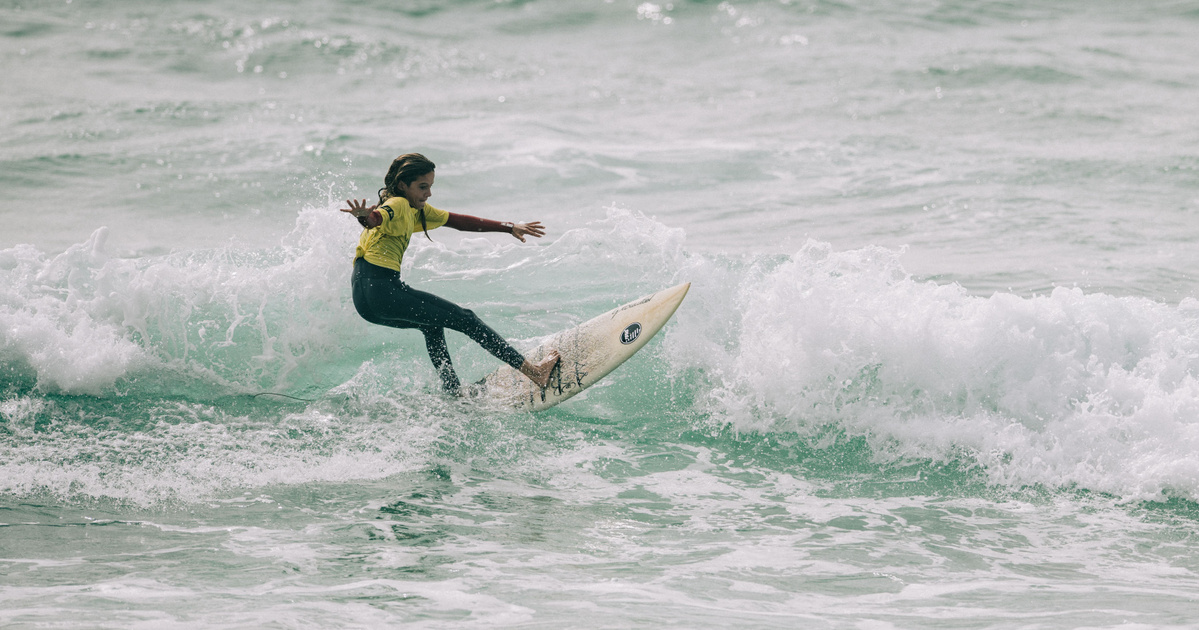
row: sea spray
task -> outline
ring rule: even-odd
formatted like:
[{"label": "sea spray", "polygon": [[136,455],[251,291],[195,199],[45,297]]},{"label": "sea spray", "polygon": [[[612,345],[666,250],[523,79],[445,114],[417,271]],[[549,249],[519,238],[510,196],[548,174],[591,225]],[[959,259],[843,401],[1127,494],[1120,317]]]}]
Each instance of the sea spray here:
[{"label": "sea spray", "polygon": [[[502,420],[440,395],[418,334],[364,324],[349,302],[350,253],[359,228],[332,206],[300,211],[294,228],[276,248],[199,250],[122,260],[103,253],[104,229],[58,256],[48,257],[25,245],[6,252],[13,321],[35,320],[39,312],[52,308],[66,324],[49,336],[51,347],[64,358],[92,347],[112,347],[138,358],[139,363],[112,349],[98,359],[101,370],[63,358],[64,378],[45,368],[8,395],[0,408],[7,436],[0,446],[3,492],[63,500],[108,499],[143,505],[197,501],[235,490],[284,483],[377,479],[434,463],[463,450],[491,458],[523,458],[528,440]],[[530,345],[565,321],[593,316],[594,310],[660,283],[683,256],[682,231],[615,207],[606,216],[541,246],[466,240],[465,253],[443,246],[448,231],[434,232],[439,240],[413,248],[404,274],[424,287],[455,279],[472,266],[470,305],[492,315],[515,310],[517,326],[501,320],[518,345]],[[529,274],[579,274],[591,264],[590,253],[603,251],[613,268],[640,269],[645,277],[621,282],[615,294],[559,303],[549,317],[551,297],[519,281]],[[27,348],[43,342],[44,334],[24,335],[20,327],[6,345],[8,371],[42,359]],[[454,352],[467,372],[494,369],[495,360],[454,336]],[[103,330],[108,346],[67,333],[92,328]],[[311,400],[247,396],[265,390],[302,393]],[[541,300],[542,308],[529,310],[527,303]]]},{"label": "sea spray", "polygon": [[970,296],[961,286],[914,280],[899,265],[900,252],[876,248],[835,253],[826,243],[810,242],[790,260],[740,292],[741,330],[732,366],[722,370],[722,380],[710,391],[716,418],[741,431],[781,431],[813,436],[829,426],[869,439],[876,456],[885,460],[922,459],[941,461],[967,453],[996,484],[1015,487],[1039,483],[1048,487],[1079,486],[1130,498],[1157,498],[1170,493],[1199,498],[1199,310],[1191,298],[1174,307],[1142,298],[1120,297],[1059,288],[1044,296],[1022,297],[999,292],[989,297]]},{"label": "sea spray", "polygon": [[[534,246],[466,237],[461,248],[444,245],[450,233],[414,250],[404,271],[409,281],[480,308],[521,347],[625,298],[682,280],[693,282],[693,294],[644,359],[608,377],[622,388],[602,387],[574,404],[604,417],[625,398],[674,417],[690,417],[695,425],[725,425],[742,435],[790,433],[820,441],[831,433],[866,439],[877,462],[965,462],[999,486],[1079,486],[1128,498],[1195,497],[1199,487],[1199,303],[1189,299],[1177,305],[1064,288],[1031,298],[1004,293],[976,297],[958,285],[916,280],[900,264],[904,252],[877,247],[846,251],[812,240],[792,256],[729,257],[689,253],[683,231],[617,206],[603,217]],[[385,419],[406,416],[405,407],[432,413],[439,398],[418,336],[365,325],[348,304],[348,250],[358,230],[331,206],[300,211],[295,228],[276,248],[254,251],[224,249],[120,260],[103,254],[104,231],[52,258],[24,246],[2,252],[6,276],[4,369],[28,377],[9,379],[4,415],[11,436],[29,435],[39,426],[38,446],[19,447],[9,461],[30,463],[49,447],[63,464],[91,451],[88,467],[16,477],[50,479],[66,474],[57,491],[134,496],[127,458],[114,470],[101,463],[125,445],[124,430],[141,430],[168,451],[146,457],[147,478],[165,478],[158,467],[176,460],[166,454],[198,439],[223,450],[248,443],[259,473],[192,472],[169,483],[191,497],[238,482],[256,486],[292,464],[262,455],[280,450],[270,439],[244,436],[305,417]],[[300,393],[315,400],[296,413],[285,398],[257,410],[259,421],[221,399],[265,390]],[[468,378],[493,369],[494,360],[464,339],[451,338],[455,360]],[[299,447],[316,471],[354,436],[335,431],[328,450]],[[385,452],[411,440],[402,432],[376,445]],[[328,409],[330,399],[367,405],[357,411]],[[94,407],[51,395],[99,396]],[[529,286],[521,281],[531,275],[562,280]],[[588,274],[599,259],[613,273]]]},{"label": "sea spray", "polygon": [[0,351],[6,371],[26,378],[10,380],[47,391],[107,395],[117,386],[159,388],[186,394],[190,382],[198,395],[215,387],[230,391],[255,391],[326,383],[312,367],[340,351],[340,343],[354,335],[338,336],[334,330],[366,328],[346,307],[349,259],[339,246],[349,239],[350,230],[336,213],[324,208],[300,212],[295,229],[277,249],[246,252],[231,247],[210,251],[189,251],[133,259],[113,258],[103,251],[107,229],[98,229],[89,240],[51,258],[23,245],[0,253],[4,292],[0,320],[4,335]]},{"label": "sea spray", "polygon": [[23,245],[0,252],[0,362],[5,376],[6,388],[26,389],[35,384],[49,390],[98,394],[109,388],[132,368],[148,364],[151,355],[129,337],[121,319],[120,306],[107,301],[115,292],[99,293],[107,288],[107,265],[120,266],[123,262],[110,260],[103,251],[107,230],[101,227],[86,240],[49,259],[32,247]]}]

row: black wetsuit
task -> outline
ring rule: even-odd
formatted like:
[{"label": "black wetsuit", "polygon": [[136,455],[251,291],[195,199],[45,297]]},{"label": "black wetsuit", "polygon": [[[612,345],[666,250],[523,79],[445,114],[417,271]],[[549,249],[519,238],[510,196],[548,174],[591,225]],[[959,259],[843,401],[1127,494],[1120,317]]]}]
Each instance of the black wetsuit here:
[{"label": "black wetsuit", "polygon": [[420,330],[424,334],[429,355],[446,391],[457,393],[461,385],[453,368],[445,339],[444,329],[449,328],[465,334],[489,352],[517,370],[523,365],[525,358],[471,311],[432,294],[414,289],[401,280],[399,272],[372,264],[361,258],[355,260],[352,281],[353,302],[359,314],[368,322],[398,328],[412,328]]}]

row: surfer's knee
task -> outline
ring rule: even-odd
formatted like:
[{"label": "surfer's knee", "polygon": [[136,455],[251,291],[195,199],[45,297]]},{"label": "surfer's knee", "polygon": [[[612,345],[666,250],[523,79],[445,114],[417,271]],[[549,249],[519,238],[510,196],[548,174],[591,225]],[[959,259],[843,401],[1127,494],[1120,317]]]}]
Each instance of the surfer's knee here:
[{"label": "surfer's knee", "polygon": [[469,335],[472,329],[489,330],[489,328],[477,314],[473,310],[465,308],[460,308],[457,318],[455,329]]}]

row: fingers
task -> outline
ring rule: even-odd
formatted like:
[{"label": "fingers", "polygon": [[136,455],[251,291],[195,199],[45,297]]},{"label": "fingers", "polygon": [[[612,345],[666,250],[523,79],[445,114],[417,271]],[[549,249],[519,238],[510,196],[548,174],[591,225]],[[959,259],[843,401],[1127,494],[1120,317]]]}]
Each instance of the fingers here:
[{"label": "fingers", "polygon": [[[545,235],[545,229],[538,220],[533,222],[517,224],[514,230],[514,234],[526,234],[539,238]],[[525,240],[521,237],[522,242]]]},{"label": "fingers", "polygon": [[367,208],[367,200],[363,199],[360,201],[351,199],[345,201],[349,208],[339,208],[340,211],[350,213],[360,217],[360,213],[364,213],[374,208]]}]

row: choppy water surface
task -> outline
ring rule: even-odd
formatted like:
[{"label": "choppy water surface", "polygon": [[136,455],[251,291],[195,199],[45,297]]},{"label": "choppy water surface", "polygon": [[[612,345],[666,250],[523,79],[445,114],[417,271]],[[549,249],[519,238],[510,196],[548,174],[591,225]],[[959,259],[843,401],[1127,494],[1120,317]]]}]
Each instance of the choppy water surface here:
[{"label": "choppy water surface", "polygon": [[[0,522],[0,619],[6,627],[512,627],[1023,627],[1192,626],[1197,615],[1199,501],[1199,126],[1199,10],[1185,3],[1070,3],[574,2],[98,3],[75,0],[0,6]],[[410,249],[404,273],[410,283],[468,305],[521,347],[637,296],[686,280],[694,286],[673,322],[641,353],[586,394],[541,415],[497,413],[441,397],[419,334],[371,327],[349,305],[348,275],[357,226],[335,211],[340,199],[373,196],[391,158],[416,149],[439,163],[435,205],[483,217],[543,220],[551,234],[537,244],[439,229]],[[463,378],[480,378],[497,362],[462,336],[449,339]]]}]

